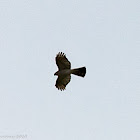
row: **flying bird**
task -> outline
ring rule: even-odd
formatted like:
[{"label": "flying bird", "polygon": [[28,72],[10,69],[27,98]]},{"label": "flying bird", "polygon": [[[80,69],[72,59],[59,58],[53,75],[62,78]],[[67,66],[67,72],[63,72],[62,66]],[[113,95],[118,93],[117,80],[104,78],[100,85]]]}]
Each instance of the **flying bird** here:
[{"label": "flying bird", "polygon": [[77,68],[75,69],[71,69],[71,64],[68,59],[67,59],[65,54],[61,52],[59,52],[56,56],[55,61],[56,59],[56,63],[58,67],[58,71],[55,73],[53,74],[55,75],[59,76],[58,77],[56,81],[56,85],[55,83],[56,88],[58,88],[58,90],[65,90],[66,85],[70,82],[71,78],[71,74],[73,74],[79,76],[84,77],[86,73],[86,67]]}]

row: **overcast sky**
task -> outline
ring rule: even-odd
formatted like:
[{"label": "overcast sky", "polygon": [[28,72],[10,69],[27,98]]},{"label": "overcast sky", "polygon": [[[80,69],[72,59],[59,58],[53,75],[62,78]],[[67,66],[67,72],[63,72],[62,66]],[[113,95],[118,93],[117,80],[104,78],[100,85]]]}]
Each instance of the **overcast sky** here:
[{"label": "overcast sky", "polygon": [[[140,140],[140,0],[0,0],[0,140],[10,139],[43,140]],[[54,74],[57,70],[55,62],[55,56],[60,51],[64,52],[71,63],[72,68],[86,66],[87,70],[85,78],[78,77],[73,75],[65,91],[59,91],[55,86],[55,82],[57,78]]]}]

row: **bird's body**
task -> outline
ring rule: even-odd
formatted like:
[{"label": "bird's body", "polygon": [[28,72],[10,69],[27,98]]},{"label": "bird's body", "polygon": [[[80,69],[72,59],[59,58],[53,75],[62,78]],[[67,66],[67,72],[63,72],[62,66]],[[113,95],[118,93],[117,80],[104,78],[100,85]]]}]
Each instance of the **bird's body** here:
[{"label": "bird's body", "polygon": [[58,71],[53,75],[63,76],[70,75],[72,71],[69,69],[63,69],[65,70]]},{"label": "bird's body", "polygon": [[60,52],[62,53],[58,53],[56,57],[56,63],[58,67],[59,70],[53,75],[57,75],[58,77],[55,85],[58,89],[63,90],[64,90],[66,86],[70,81],[71,77],[71,73],[72,74],[79,76],[84,77],[86,73],[86,68],[84,67],[79,68],[75,69],[71,69],[71,64],[66,57],[64,53]]}]

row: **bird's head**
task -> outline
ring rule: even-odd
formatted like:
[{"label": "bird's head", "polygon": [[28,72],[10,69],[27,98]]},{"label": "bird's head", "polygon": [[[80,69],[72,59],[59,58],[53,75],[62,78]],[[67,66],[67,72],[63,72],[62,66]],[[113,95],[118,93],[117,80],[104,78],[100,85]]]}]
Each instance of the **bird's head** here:
[{"label": "bird's head", "polygon": [[54,73],[54,77],[56,75],[58,75],[58,71]]}]

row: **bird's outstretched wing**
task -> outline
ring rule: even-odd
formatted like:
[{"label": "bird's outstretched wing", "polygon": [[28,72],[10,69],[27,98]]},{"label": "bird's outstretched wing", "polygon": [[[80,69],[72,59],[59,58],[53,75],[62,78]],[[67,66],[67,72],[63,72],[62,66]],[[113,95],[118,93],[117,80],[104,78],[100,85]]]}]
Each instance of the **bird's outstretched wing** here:
[{"label": "bird's outstretched wing", "polygon": [[58,76],[55,86],[59,89],[57,90],[61,89],[59,90],[64,90],[66,86],[70,81],[71,80],[71,76],[69,75],[65,76],[67,77],[59,76]]},{"label": "bird's outstretched wing", "polygon": [[65,69],[70,69],[71,68],[71,64],[66,57],[66,55],[64,53],[60,52],[59,52],[56,57],[56,63],[58,67],[59,71]]}]

